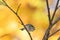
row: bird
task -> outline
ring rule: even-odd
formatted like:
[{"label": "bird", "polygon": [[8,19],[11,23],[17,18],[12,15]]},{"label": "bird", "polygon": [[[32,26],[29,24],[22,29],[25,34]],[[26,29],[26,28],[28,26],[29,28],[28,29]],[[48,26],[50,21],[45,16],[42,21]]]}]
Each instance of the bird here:
[{"label": "bird", "polygon": [[[29,32],[30,30],[30,32],[35,30],[35,27],[31,24],[26,24],[25,27],[26,27]],[[24,29],[25,31],[25,28],[21,28],[23,29],[19,29],[23,31]]]}]

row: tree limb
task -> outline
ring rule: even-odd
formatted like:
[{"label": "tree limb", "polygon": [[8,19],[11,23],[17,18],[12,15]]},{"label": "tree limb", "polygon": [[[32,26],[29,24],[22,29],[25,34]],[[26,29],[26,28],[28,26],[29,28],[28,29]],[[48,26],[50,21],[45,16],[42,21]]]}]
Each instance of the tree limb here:
[{"label": "tree limb", "polygon": [[22,4],[19,4],[17,9],[16,14],[18,12],[21,5]]},{"label": "tree limb", "polygon": [[[49,21],[50,23],[48,27],[42,40],[48,40],[48,39],[50,32],[50,31],[52,28],[58,21],[59,20],[60,20],[60,18],[58,19],[57,18],[57,22],[56,20],[53,24],[52,22],[54,18],[55,14],[57,10],[57,5],[58,7],[59,0],[58,0],[56,5],[55,10],[53,14],[52,19]],[[48,11],[48,17],[50,20],[50,14],[49,7],[48,0],[46,0]]]},{"label": "tree limb", "polygon": [[51,20],[50,16],[51,18],[50,14],[50,10],[48,0],[46,0],[47,8],[48,14],[49,22],[51,25],[51,21],[50,18]]},{"label": "tree limb", "polygon": [[59,30],[60,32],[60,29],[59,29],[50,35],[48,36],[50,37],[57,33]]},{"label": "tree limb", "polygon": [[59,0],[57,0],[56,6],[52,17],[51,22],[53,21],[55,15],[58,8]]},{"label": "tree limb", "polygon": [[[53,25],[57,23],[60,19],[60,17],[56,18],[58,19],[53,23]],[[60,29],[58,29],[58,30],[50,35],[48,36],[50,37],[59,31],[60,31]]]},{"label": "tree limb", "polygon": [[16,15],[21,22],[21,23],[24,27],[29,35],[30,39],[33,40],[30,33],[25,26],[19,15],[10,7],[9,6],[4,0],[2,0],[11,11]]}]

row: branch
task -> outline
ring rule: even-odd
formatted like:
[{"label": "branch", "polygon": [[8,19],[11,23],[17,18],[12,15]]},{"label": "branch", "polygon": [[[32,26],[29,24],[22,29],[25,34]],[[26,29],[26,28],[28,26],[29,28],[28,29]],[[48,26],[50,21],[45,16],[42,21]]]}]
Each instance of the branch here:
[{"label": "branch", "polygon": [[51,17],[50,14],[50,10],[48,0],[46,0],[47,7],[48,13],[49,22],[49,26],[45,33],[45,34],[42,40],[48,40],[48,37],[50,33],[49,34],[51,27],[51,23],[52,25],[50,18]]},{"label": "branch", "polygon": [[60,32],[60,29],[59,29],[50,35],[48,36],[50,37],[57,33],[59,30]]},{"label": "branch", "polygon": [[50,22],[49,27],[48,27],[42,40],[48,40],[48,39],[50,32],[50,31],[52,28],[58,21],[59,20],[60,20],[60,18],[58,19],[57,18],[57,22],[56,20],[53,24],[52,22],[54,18],[55,14],[57,10],[57,5],[58,7],[59,0],[57,2],[54,13],[53,14],[51,21],[50,18],[50,14],[49,7],[48,0],[46,0],[48,10],[48,14],[49,22]]},{"label": "branch", "polygon": [[48,40],[51,28],[60,20],[60,16],[58,19],[57,17],[57,20],[53,23],[50,25],[49,26],[45,33],[44,38],[43,36],[43,40]]},{"label": "branch", "polygon": [[5,2],[4,4],[1,0],[0,3],[0,5],[5,5],[6,7]]},{"label": "branch", "polygon": [[58,17],[54,23],[53,24],[53,25],[57,23],[60,19],[60,17]]},{"label": "branch", "polygon": [[56,6],[52,17],[51,22],[53,21],[55,15],[58,8],[59,0],[57,0]]},{"label": "branch", "polygon": [[46,0],[47,7],[48,13],[49,22],[51,25],[50,16],[51,18],[50,14],[50,10],[48,0]]},{"label": "branch", "polygon": [[[53,25],[57,23],[60,19],[60,17],[58,18],[57,19],[53,24]],[[49,36],[50,37],[59,31],[60,31],[60,29],[58,29],[58,30]]]},{"label": "branch", "polygon": [[21,5],[20,3],[17,9],[16,14],[18,12]]},{"label": "branch", "polygon": [[60,29],[58,30],[53,34],[49,36],[50,32],[50,29],[60,20],[60,16],[53,24],[52,22],[52,26],[51,24],[46,31],[44,36],[43,39],[44,40],[48,40],[49,37],[53,35],[60,30]]},{"label": "branch", "polygon": [[33,40],[30,33],[25,26],[23,22],[18,14],[19,13],[17,13],[10,7],[8,5],[4,0],[2,0],[11,11],[16,15],[21,22],[24,27],[29,35],[31,39],[32,40]]}]

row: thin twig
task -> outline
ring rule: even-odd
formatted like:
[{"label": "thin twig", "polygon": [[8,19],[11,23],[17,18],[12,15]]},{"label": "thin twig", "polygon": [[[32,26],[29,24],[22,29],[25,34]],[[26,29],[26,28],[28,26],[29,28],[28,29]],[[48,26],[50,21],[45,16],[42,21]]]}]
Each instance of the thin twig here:
[{"label": "thin twig", "polygon": [[[56,21],[53,23],[51,24],[54,25],[60,20],[60,17],[58,17]],[[60,29],[58,29],[58,30],[50,35],[48,36],[50,37],[59,31],[60,31]]]},{"label": "thin twig", "polygon": [[43,39],[44,40],[48,40],[51,28],[60,20],[60,18],[58,18],[55,22],[50,25],[46,31],[44,36]]},{"label": "thin twig", "polygon": [[60,17],[58,17],[56,21],[50,25],[46,31],[44,36],[43,39],[44,40],[48,40],[51,28],[60,20]]},{"label": "thin twig", "polygon": [[53,25],[57,23],[60,19],[60,18],[59,16],[53,24],[52,22]]},{"label": "thin twig", "polygon": [[25,26],[19,15],[10,7],[8,5],[4,0],[2,0],[11,11],[16,15],[21,22],[24,27],[29,35],[31,40],[33,40],[30,33]]},{"label": "thin twig", "polygon": [[[50,22],[49,27],[48,27],[42,40],[48,40],[48,39],[50,32],[50,31],[54,25],[58,22],[58,20],[53,23],[52,22],[53,19],[57,10],[57,5],[58,7],[59,0],[57,2],[55,10],[52,17],[52,20],[50,20],[50,14],[49,7],[48,0],[46,0],[48,10],[48,14],[49,22]],[[60,18],[59,19],[60,21]]]},{"label": "thin twig", "polygon": [[57,0],[56,6],[54,12],[52,16],[51,23],[53,20],[55,15],[58,8],[59,0]]},{"label": "thin twig", "polygon": [[50,14],[50,10],[48,0],[46,0],[47,7],[48,13],[49,22],[51,25],[51,23],[50,16],[51,18]]},{"label": "thin twig", "polygon": [[50,18],[51,17],[50,14],[50,10],[48,0],[46,0],[47,7],[48,13],[49,22],[49,26],[45,33],[45,34],[42,40],[48,40],[48,37],[50,33],[49,34],[51,27],[51,23],[52,25]]},{"label": "thin twig", "polygon": [[21,5],[20,3],[17,9],[16,14],[18,12]]},{"label": "thin twig", "polygon": [[21,19],[18,14],[19,13],[17,13],[10,7],[8,5],[4,0],[2,0],[9,9],[18,17],[21,22],[22,25],[24,25],[23,21]]},{"label": "thin twig", "polygon": [[60,32],[60,29],[59,29],[50,35],[48,36],[50,37],[57,33],[59,30]]}]

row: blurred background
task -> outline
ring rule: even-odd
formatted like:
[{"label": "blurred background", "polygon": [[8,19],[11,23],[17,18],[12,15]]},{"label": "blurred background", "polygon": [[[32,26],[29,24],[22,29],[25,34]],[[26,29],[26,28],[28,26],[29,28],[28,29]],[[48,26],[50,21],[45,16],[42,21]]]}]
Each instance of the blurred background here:
[{"label": "blurred background", "polygon": [[[34,26],[35,30],[31,31],[28,32],[30,32],[33,39],[34,40],[42,40],[43,37],[45,32],[49,25],[48,15],[47,11],[46,0],[5,0],[8,5],[16,12],[16,11],[20,3],[21,5],[19,9],[18,14],[21,18],[25,25],[28,24],[30,24]],[[25,31],[27,30],[23,30],[23,31],[19,29],[25,28],[23,26],[22,24],[21,26],[21,23],[14,13],[7,7],[6,6],[2,0],[0,0],[0,40],[18,40],[16,39],[25,40],[30,40],[30,38],[27,32]],[[53,13],[56,5],[57,0],[48,0],[50,8],[51,15],[51,17]],[[51,29],[50,33],[52,33],[59,29],[60,29],[60,20],[58,23],[54,25],[53,29]],[[60,32],[57,32],[57,33],[49,38],[49,40],[57,40],[58,38],[59,36],[60,38]],[[54,22],[60,15],[60,13],[59,15],[60,11],[58,10],[60,10],[60,9],[59,9],[58,9],[54,18]],[[60,2],[59,4],[58,7],[60,4]]]}]

